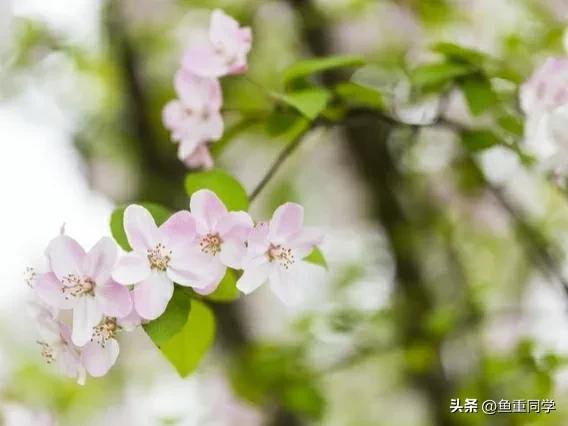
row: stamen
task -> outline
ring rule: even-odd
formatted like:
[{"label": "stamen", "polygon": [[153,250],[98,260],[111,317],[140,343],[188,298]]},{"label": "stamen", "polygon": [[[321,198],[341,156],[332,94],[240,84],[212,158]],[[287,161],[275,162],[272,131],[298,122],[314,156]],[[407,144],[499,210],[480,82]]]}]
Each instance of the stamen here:
[{"label": "stamen", "polygon": [[34,288],[35,282],[37,278],[37,274],[34,268],[32,267],[27,267],[24,272],[24,281],[30,288]]},{"label": "stamen", "polygon": [[78,276],[74,274],[71,274],[63,278],[62,282],[63,284],[62,291],[66,299],[70,297],[78,297],[84,295],[93,295],[96,283],[90,278],[83,278]]},{"label": "stamen", "polygon": [[208,234],[202,237],[199,244],[202,252],[206,254],[211,254],[214,256],[218,254],[221,250],[221,246],[223,241],[218,234]]},{"label": "stamen", "polygon": [[114,338],[121,329],[117,322],[116,318],[104,317],[100,324],[95,327],[93,334],[91,338],[91,342],[95,342],[104,348],[108,340]]},{"label": "stamen", "polygon": [[167,268],[171,259],[172,251],[167,249],[163,244],[159,243],[154,249],[148,249],[147,253],[147,257],[150,264],[151,269],[162,271],[165,271]]},{"label": "stamen", "polygon": [[41,354],[48,364],[52,364],[56,359],[56,354],[54,350],[50,345],[45,342],[41,341],[37,341],[36,343],[40,345],[41,349]]},{"label": "stamen", "polygon": [[270,262],[277,262],[286,269],[287,269],[295,262],[295,258],[293,254],[291,249],[278,245],[271,244],[269,248],[266,253]]}]

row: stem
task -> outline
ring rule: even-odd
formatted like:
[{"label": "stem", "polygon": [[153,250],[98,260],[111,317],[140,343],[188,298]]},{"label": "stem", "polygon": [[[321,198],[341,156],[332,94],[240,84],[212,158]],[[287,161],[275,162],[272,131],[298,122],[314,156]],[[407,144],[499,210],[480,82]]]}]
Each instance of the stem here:
[{"label": "stem", "polygon": [[273,177],[277,172],[283,164],[293,153],[300,145],[304,139],[305,131],[295,137],[280,153],[276,159],[263,177],[254,189],[249,196],[250,203],[252,203]]}]

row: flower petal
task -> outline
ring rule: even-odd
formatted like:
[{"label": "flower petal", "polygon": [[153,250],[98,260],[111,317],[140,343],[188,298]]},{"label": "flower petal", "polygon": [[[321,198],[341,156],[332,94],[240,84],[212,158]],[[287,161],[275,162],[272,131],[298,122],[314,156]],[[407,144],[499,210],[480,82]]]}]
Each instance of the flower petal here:
[{"label": "flower petal", "polygon": [[101,377],[105,375],[115,363],[119,354],[119,343],[114,339],[110,339],[105,343],[104,347],[97,343],[93,342],[88,343],[81,351],[81,361],[90,375],[94,377]]},{"label": "flower petal", "polygon": [[83,264],[82,268],[84,275],[91,278],[99,285],[105,284],[110,278],[111,272],[117,257],[117,248],[113,240],[107,237],[102,237],[97,243],[86,255],[83,260]]},{"label": "flower petal", "polygon": [[46,253],[51,269],[60,280],[69,275],[74,274],[78,276],[82,276],[82,264],[85,253],[84,249],[73,239],[65,235],[60,235],[51,241],[46,249]]},{"label": "flower petal", "polygon": [[113,281],[110,281],[106,286],[97,286],[95,289],[95,295],[101,307],[104,314],[111,317],[121,318],[126,316],[132,311],[132,299],[128,288]]},{"label": "flower petal", "polygon": [[322,243],[323,239],[322,233],[318,230],[311,228],[305,228],[301,230],[301,231],[289,238],[287,245],[294,250],[295,257],[299,260],[303,258],[312,252],[314,248]]},{"label": "flower petal", "polygon": [[220,219],[223,219],[227,214],[227,209],[223,203],[214,192],[206,189],[203,189],[196,192],[191,196],[190,203],[190,209],[195,218],[197,227],[197,232],[201,235],[216,231],[216,227]]},{"label": "flower petal", "polygon": [[151,271],[148,259],[141,254],[132,252],[134,253],[129,253],[120,258],[112,273],[112,279],[123,285],[137,284],[145,280],[149,276]]},{"label": "flower petal", "polygon": [[276,209],[270,222],[269,229],[269,240],[276,243],[285,243],[289,237],[301,231],[303,221],[304,211],[301,205],[294,203],[285,203]]},{"label": "flower petal", "polygon": [[149,277],[137,286],[133,291],[134,306],[138,314],[144,319],[151,320],[158,318],[165,310],[169,301],[172,297],[174,288],[173,283],[164,272],[156,271],[152,271]]},{"label": "flower petal", "polygon": [[283,303],[288,306],[294,306],[299,304],[302,300],[302,295],[298,279],[297,268],[292,268],[288,270],[278,267],[272,270],[270,274],[270,286],[272,290]]},{"label": "flower petal", "polygon": [[92,336],[94,327],[96,327],[101,321],[103,314],[102,310],[97,300],[91,296],[83,296],[76,299],[75,305],[73,309],[73,327],[71,339],[74,344],[78,346],[82,346],[89,342]]},{"label": "flower petal", "polygon": [[52,307],[59,309],[70,309],[73,305],[74,301],[70,299],[66,299],[62,291],[62,284],[54,273],[45,273],[38,277],[35,289],[38,296],[43,302]]},{"label": "flower petal", "polygon": [[249,214],[243,211],[236,212],[229,212],[217,225],[217,230],[224,241],[225,240],[230,239],[244,241],[248,239],[250,233],[254,226],[254,224]]},{"label": "flower petal", "polygon": [[221,252],[219,254],[220,260],[224,265],[234,269],[241,269],[247,253],[247,248],[244,243],[238,240],[230,239],[232,240],[225,240],[222,246]]},{"label": "flower petal", "polygon": [[206,267],[210,272],[204,277],[200,278],[197,282],[198,286],[192,285],[195,292],[201,295],[207,295],[215,291],[225,275],[226,271],[226,267],[220,261],[216,256],[207,256],[210,258],[208,262]]},{"label": "flower petal", "polygon": [[269,276],[272,264],[271,265],[266,258],[258,257],[246,265],[243,273],[237,282],[237,287],[242,293],[249,294],[266,282]]},{"label": "flower petal", "polygon": [[181,159],[188,168],[193,169],[199,169],[199,168],[207,170],[212,168],[214,165],[214,161],[208,148],[206,144],[200,144],[196,149],[194,153],[187,158]]},{"label": "flower petal", "polygon": [[157,227],[153,218],[149,212],[143,207],[135,204],[127,207],[124,213],[124,227],[128,241],[133,249],[136,251],[145,252],[149,249],[154,248],[157,242]]},{"label": "flower petal", "polygon": [[174,214],[164,223],[159,227],[159,236],[160,240],[167,248],[173,252],[172,254],[175,258],[176,253],[183,252],[192,246],[196,236],[196,227],[194,218],[189,211],[179,211]]},{"label": "flower petal", "polygon": [[220,77],[225,75],[229,72],[229,68],[222,57],[216,53],[212,46],[203,45],[191,48],[185,53],[182,59],[182,66],[184,70],[201,77]]}]

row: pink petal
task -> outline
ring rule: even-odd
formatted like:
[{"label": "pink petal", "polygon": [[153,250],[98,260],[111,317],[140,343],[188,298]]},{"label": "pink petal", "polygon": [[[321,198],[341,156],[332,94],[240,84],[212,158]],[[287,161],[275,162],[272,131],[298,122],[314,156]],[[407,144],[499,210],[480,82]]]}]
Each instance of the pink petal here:
[{"label": "pink petal", "polygon": [[105,284],[110,278],[112,268],[116,262],[117,254],[117,248],[113,240],[107,237],[105,237],[100,239],[94,247],[88,252],[83,260],[83,266],[82,268],[84,275],[94,280],[98,284]]},{"label": "pink petal", "polygon": [[289,248],[293,248],[296,259],[301,259],[308,255],[312,252],[315,247],[321,244],[323,240],[323,236],[321,232],[315,229],[311,228],[304,228],[299,232],[291,237],[289,239],[287,243]]},{"label": "pink petal", "polygon": [[165,222],[160,226],[159,231],[160,240],[167,248],[173,252],[173,258],[180,252],[184,252],[189,248],[193,246],[193,243],[196,237],[196,227],[194,218],[189,211],[179,211],[174,214]]},{"label": "pink petal", "polygon": [[65,345],[57,355],[57,362],[59,367],[64,374],[69,377],[77,378],[79,384],[83,385],[86,379],[85,370],[77,353],[74,349],[67,345]]},{"label": "pink petal", "polygon": [[269,239],[275,243],[285,243],[289,237],[301,231],[303,220],[304,211],[301,205],[294,203],[285,203],[276,209],[269,226]]},{"label": "pink petal", "polygon": [[174,288],[173,283],[164,272],[153,271],[150,276],[133,290],[134,305],[137,312],[141,317],[148,320],[152,320],[158,318],[165,310],[169,301],[172,297]]},{"label": "pink petal", "polygon": [[102,319],[103,313],[98,301],[93,296],[83,296],[76,299],[75,305],[73,309],[73,327],[71,339],[74,344],[78,346],[82,346],[89,342],[92,336],[94,327],[98,325]]},{"label": "pink petal", "polygon": [[217,275],[215,265],[210,261],[210,256],[194,251],[193,254],[186,253],[184,256],[173,258],[167,270],[168,276],[175,282],[183,286],[187,286],[195,288],[204,288],[210,285],[216,279]]},{"label": "pink petal", "polygon": [[201,279],[201,283],[202,281],[206,285],[197,287],[193,286],[195,292],[201,295],[207,295],[215,291],[225,275],[226,271],[226,267],[222,264],[218,258],[214,256],[208,256],[210,259],[207,266],[210,272],[207,275],[207,277]]},{"label": "pink petal", "polygon": [[264,255],[268,249],[270,245],[270,241],[268,240],[269,232],[269,224],[266,222],[258,222],[250,232],[248,238],[248,250],[247,257],[254,258]]},{"label": "pink petal", "polygon": [[297,268],[292,268],[290,271],[283,268],[274,268],[270,274],[270,286],[272,290],[283,303],[288,306],[294,306],[299,304],[302,300],[302,296],[298,280],[299,278],[296,273]]},{"label": "pink petal", "polygon": [[230,212],[218,223],[216,228],[223,240],[231,239],[234,240],[246,241],[254,226],[254,224],[249,214],[245,212],[242,211],[238,212]]},{"label": "pink petal", "polygon": [[66,299],[62,291],[62,285],[54,273],[46,273],[39,276],[35,289],[36,293],[42,301],[48,305],[58,309],[69,309],[73,306],[74,300]]},{"label": "pink petal", "polygon": [[242,275],[237,282],[237,287],[242,293],[249,294],[266,282],[269,276],[272,265],[264,258],[260,257],[255,259],[246,266]]},{"label": "pink petal", "polygon": [[182,69],[177,72],[174,80],[174,84],[183,106],[198,115],[206,111],[215,111],[220,109],[222,102],[222,90],[218,79],[202,77],[189,72]]},{"label": "pink petal", "polygon": [[182,161],[193,154],[198,147],[202,142],[198,139],[193,137],[190,139],[185,139],[181,141],[178,147],[178,158]]},{"label": "pink petal", "polygon": [[132,309],[128,315],[122,318],[118,318],[118,325],[127,331],[131,331],[142,324],[142,319],[136,311],[133,304]]},{"label": "pink petal", "polygon": [[182,160],[187,167],[191,169],[205,169],[207,170],[212,168],[214,164],[214,161],[208,149],[206,144],[200,144],[192,155]]},{"label": "pink petal", "polygon": [[119,344],[114,338],[107,341],[104,347],[97,343],[93,342],[88,343],[82,350],[81,355],[81,361],[90,375],[94,377],[101,377],[105,375],[115,363],[119,354]]},{"label": "pink petal", "polygon": [[210,78],[217,78],[226,75],[228,71],[228,67],[223,58],[210,46],[205,45],[192,48],[185,53],[182,60],[182,68],[186,71],[201,77]]},{"label": "pink petal", "polygon": [[175,131],[183,125],[185,114],[182,103],[178,100],[172,100],[166,104],[163,110],[162,115],[162,119],[165,127],[171,131]]},{"label": "pink petal", "polygon": [[104,314],[111,317],[121,318],[126,316],[132,311],[132,299],[128,288],[113,281],[110,281],[106,286],[97,286],[95,290],[96,297]]},{"label": "pink petal", "polygon": [[236,269],[241,269],[247,253],[247,248],[243,242],[238,240],[225,240],[222,246],[221,252],[219,254],[221,262],[225,265],[231,268]]},{"label": "pink petal", "polygon": [[190,204],[190,209],[196,219],[197,231],[201,236],[211,232],[215,232],[219,220],[225,217],[227,213],[227,210],[225,206],[215,193],[206,189],[195,192],[191,197]]},{"label": "pink petal", "polygon": [[128,285],[137,284],[145,280],[150,275],[151,269],[147,258],[142,253],[129,253],[121,257],[113,270],[112,275],[113,280],[123,285]]},{"label": "pink petal", "polygon": [[65,235],[60,235],[51,241],[46,249],[46,253],[51,269],[60,280],[69,275],[74,274],[78,276],[82,276],[82,263],[85,256],[85,252],[81,246],[73,239]]},{"label": "pink petal", "polygon": [[154,248],[157,243],[157,227],[153,218],[149,212],[144,207],[134,204],[128,206],[124,213],[124,227],[129,242],[134,251],[145,252],[149,249]]}]

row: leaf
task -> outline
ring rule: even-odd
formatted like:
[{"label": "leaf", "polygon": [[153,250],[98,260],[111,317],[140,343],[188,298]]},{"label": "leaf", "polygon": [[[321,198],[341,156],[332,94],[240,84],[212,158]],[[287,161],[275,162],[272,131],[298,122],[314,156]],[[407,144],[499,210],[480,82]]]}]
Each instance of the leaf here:
[{"label": "leaf", "polygon": [[380,91],[370,86],[360,84],[353,82],[342,82],[335,86],[335,91],[344,101],[350,105],[362,106],[374,109],[380,110],[384,108],[384,100]]},{"label": "leaf", "polygon": [[502,143],[501,139],[490,130],[486,129],[481,129],[479,130],[471,130],[467,131],[462,134],[462,140],[466,148],[472,152],[476,152],[484,150]]},{"label": "leaf", "polygon": [[524,123],[523,119],[519,116],[512,114],[505,114],[498,118],[498,123],[501,128],[510,133],[518,137],[522,137],[524,133]]},{"label": "leaf", "polygon": [[294,81],[307,77],[313,74],[334,69],[348,67],[359,67],[365,65],[366,61],[362,58],[357,56],[331,56],[333,57],[313,58],[297,62],[285,70],[284,75],[284,83],[287,85]]},{"label": "leaf", "polygon": [[455,62],[461,62],[476,65],[480,65],[490,57],[484,53],[479,51],[452,43],[446,42],[441,42],[432,46],[432,51],[442,54],[448,59]]},{"label": "leaf", "polygon": [[210,308],[198,300],[192,298],[190,311],[186,322],[181,331],[168,341],[162,345],[161,350],[165,357],[173,364],[180,376],[185,377],[195,370],[212,345],[214,341],[216,327],[215,318]]},{"label": "leaf", "polygon": [[327,269],[328,266],[324,256],[320,249],[317,247],[313,249],[313,250],[308,256],[303,259],[303,260],[323,267]]},{"label": "leaf", "polygon": [[268,118],[266,122],[266,130],[268,134],[273,137],[277,137],[285,135],[290,132],[295,133],[295,129],[300,126],[306,125],[307,121],[305,117],[296,111],[281,111],[275,110]]},{"label": "leaf", "polygon": [[248,197],[244,189],[241,185],[235,178],[223,171],[218,169],[208,171],[192,173],[188,174],[185,180],[185,188],[188,196],[201,189],[208,189],[215,192],[229,210],[238,211],[244,211],[248,210]]},{"label": "leaf", "polygon": [[145,331],[155,344],[159,348],[170,340],[174,336],[181,331],[187,321],[191,306],[191,298],[186,290],[176,285],[173,295],[168,304],[165,312],[158,318],[144,325],[143,327]]},{"label": "leaf", "polygon": [[410,77],[413,84],[418,87],[422,88],[441,85],[449,82],[459,77],[470,74],[473,70],[470,65],[455,63],[443,62],[441,63],[429,64],[418,67],[412,71]]},{"label": "leaf", "polygon": [[236,286],[237,277],[236,272],[228,268],[224,277],[216,290],[212,293],[206,296],[206,300],[207,299],[214,302],[230,302],[236,300],[240,294]]},{"label": "leaf", "polygon": [[325,89],[314,87],[284,94],[273,93],[273,97],[280,101],[281,101],[294,108],[308,119],[313,120],[318,117],[321,112],[325,109],[328,103],[331,98],[331,94]]},{"label": "leaf", "polygon": [[[124,212],[127,206],[123,205],[116,208],[111,215],[110,223],[111,233],[116,242],[120,245],[120,247],[127,251],[131,251],[132,250],[128,242],[123,223],[124,221]],[[167,220],[171,216],[172,212],[165,207],[154,203],[143,202],[138,204],[146,208],[150,213],[152,215],[158,226]]]},{"label": "leaf", "polygon": [[471,112],[474,116],[478,116],[496,104],[498,100],[496,94],[493,90],[490,80],[481,74],[476,74],[465,78],[460,84],[469,108]]}]

